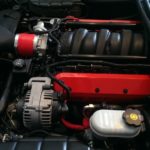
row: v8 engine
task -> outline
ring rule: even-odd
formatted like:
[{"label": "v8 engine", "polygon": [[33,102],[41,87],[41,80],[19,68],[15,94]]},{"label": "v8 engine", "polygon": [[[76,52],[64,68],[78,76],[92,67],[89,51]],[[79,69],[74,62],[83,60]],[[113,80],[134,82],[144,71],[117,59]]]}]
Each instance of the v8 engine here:
[{"label": "v8 engine", "polygon": [[[150,58],[149,47],[150,49],[149,27],[150,23],[145,18],[145,14],[149,19],[148,10],[148,2],[143,2],[141,8],[141,4],[138,0],[134,2],[114,2],[120,4],[120,15],[117,6],[108,4],[113,2],[89,1],[80,0],[76,1],[44,1],[32,0],[21,2],[12,0],[8,5],[7,1],[0,12],[0,68],[1,66],[0,80],[0,145],[1,149],[1,142],[21,141],[27,138],[35,138],[40,137],[44,138],[59,137],[65,136],[67,139],[74,138],[84,145],[86,149],[103,149],[114,150],[121,149],[131,150],[150,149],[150,113],[149,109],[150,93]],[[114,8],[112,14],[103,9]],[[132,6],[127,13],[126,7],[128,3]],[[142,17],[137,15],[139,12]]]}]

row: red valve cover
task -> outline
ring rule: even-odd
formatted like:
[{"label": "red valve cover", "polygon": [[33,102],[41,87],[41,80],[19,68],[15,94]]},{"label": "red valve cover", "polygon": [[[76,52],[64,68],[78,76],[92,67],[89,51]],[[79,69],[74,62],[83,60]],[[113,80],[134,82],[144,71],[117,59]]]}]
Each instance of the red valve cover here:
[{"label": "red valve cover", "polygon": [[[103,101],[108,102],[120,102],[129,100],[131,101],[135,100],[139,100],[143,98],[145,98],[150,95],[150,75],[140,75],[120,74],[102,74],[82,73],[60,73],[56,75],[56,79],[62,80],[65,84],[71,88],[71,100],[79,101],[92,102],[99,102]],[[63,90],[56,82],[54,85],[54,89],[59,92],[62,92]]]}]

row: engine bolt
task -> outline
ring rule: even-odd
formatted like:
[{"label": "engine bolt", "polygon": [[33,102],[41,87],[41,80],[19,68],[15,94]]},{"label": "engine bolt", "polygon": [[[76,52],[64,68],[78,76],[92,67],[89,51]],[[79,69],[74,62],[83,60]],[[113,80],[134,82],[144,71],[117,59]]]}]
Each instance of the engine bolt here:
[{"label": "engine bolt", "polygon": [[98,89],[97,87],[95,90],[96,93],[99,93],[100,91],[99,87]]},{"label": "engine bolt", "polygon": [[128,93],[128,89],[123,89],[123,93],[126,94]]},{"label": "engine bolt", "polygon": [[17,69],[22,69],[25,65],[25,61],[22,59],[16,59],[15,61],[14,59],[13,66]]}]

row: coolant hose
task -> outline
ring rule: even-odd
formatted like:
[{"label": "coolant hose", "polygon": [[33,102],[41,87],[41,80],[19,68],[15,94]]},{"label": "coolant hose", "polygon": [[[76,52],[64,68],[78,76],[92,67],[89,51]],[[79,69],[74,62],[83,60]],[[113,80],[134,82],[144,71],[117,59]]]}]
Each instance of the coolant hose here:
[{"label": "coolant hose", "polygon": [[89,120],[85,118],[83,120],[82,125],[76,124],[74,124],[64,119],[64,117],[62,117],[61,120],[64,126],[67,128],[72,129],[70,130],[82,131],[88,128],[89,128]]},{"label": "coolant hose", "polygon": [[10,90],[12,82],[13,77],[13,73],[10,73],[10,75],[8,77],[6,85],[2,95],[0,99],[0,115],[3,113],[7,105],[9,98],[8,100],[9,96]]}]

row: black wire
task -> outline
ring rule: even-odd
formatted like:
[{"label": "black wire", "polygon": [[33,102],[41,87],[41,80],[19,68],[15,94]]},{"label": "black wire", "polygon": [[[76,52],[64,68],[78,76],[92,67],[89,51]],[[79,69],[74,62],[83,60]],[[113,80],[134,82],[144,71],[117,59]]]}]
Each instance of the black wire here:
[{"label": "black wire", "polygon": [[35,134],[40,134],[38,133],[43,134],[50,136],[55,136],[59,137],[63,135],[59,133],[54,133],[50,132],[50,134],[48,131],[41,129],[37,130],[36,130],[23,134],[23,136],[31,136]]},{"label": "black wire", "polygon": [[54,40],[59,46],[60,44],[60,43],[58,39],[53,35],[53,32],[57,31],[58,29],[59,31],[60,25],[56,25],[56,27],[54,26],[53,28],[49,33],[50,38]]},{"label": "black wire", "polygon": [[41,133],[48,135],[52,135],[50,133],[44,130],[34,130],[36,131],[32,131],[28,133],[23,134],[23,136],[30,136],[34,134]]},{"label": "black wire", "polygon": [[59,85],[65,90],[67,94],[67,98],[70,99],[71,96],[70,92],[70,88],[66,85],[62,82],[64,81],[59,80],[52,75],[49,71],[49,69],[47,66],[47,75],[55,82]]},{"label": "black wire", "polygon": [[54,63],[49,65],[48,67],[50,70],[53,66],[54,67],[61,65],[66,65],[72,63],[72,64],[75,63],[91,64],[97,64],[107,66],[113,67],[126,68],[130,68],[128,67],[135,68],[145,68],[143,67],[148,68],[150,68],[150,64],[123,64],[110,62],[106,61],[103,61],[99,60],[101,61],[89,60],[65,60],[67,61],[62,61]]},{"label": "black wire", "polygon": [[9,63],[11,64],[12,62],[12,60],[7,59],[3,58],[0,58],[0,62]]}]

